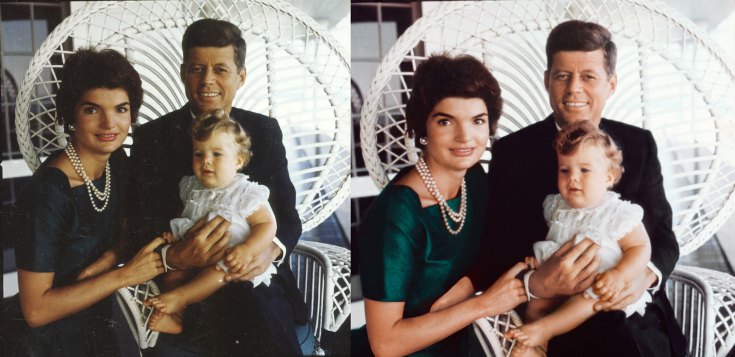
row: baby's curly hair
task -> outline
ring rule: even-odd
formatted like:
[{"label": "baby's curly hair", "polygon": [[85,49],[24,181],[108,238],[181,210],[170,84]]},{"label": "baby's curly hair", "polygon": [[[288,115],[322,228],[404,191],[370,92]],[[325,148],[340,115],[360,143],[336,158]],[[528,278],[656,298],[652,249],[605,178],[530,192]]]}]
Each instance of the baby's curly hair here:
[{"label": "baby's curly hair", "polygon": [[241,125],[232,119],[223,110],[219,109],[206,115],[196,118],[190,132],[192,139],[198,141],[205,141],[217,130],[222,130],[232,135],[239,148],[239,152],[243,157],[243,168],[247,166],[253,154],[250,149],[251,145],[251,140],[250,136],[241,126]]},{"label": "baby's curly hair", "polygon": [[614,179],[613,184],[617,184],[620,180],[624,171],[622,163],[623,159],[623,154],[609,134],[598,128],[591,122],[587,120],[583,120],[571,124],[559,131],[553,143],[553,146],[558,155],[569,155],[573,153],[584,143],[589,143],[602,148],[606,157],[610,162],[610,169],[614,175]]}]

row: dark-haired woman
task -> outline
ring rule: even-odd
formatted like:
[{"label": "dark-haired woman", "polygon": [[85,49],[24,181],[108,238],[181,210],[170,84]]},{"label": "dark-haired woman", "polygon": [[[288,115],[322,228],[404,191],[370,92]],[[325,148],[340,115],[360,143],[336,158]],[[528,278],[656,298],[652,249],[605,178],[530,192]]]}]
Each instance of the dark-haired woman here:
[{"label": "dark-haired woman", "polygon": [[[469,350],[469,326],[476,318],[502,313],[526,300],[521,282],[513,277],[527,266],[520,262],[480,295],[454,304],[443,304],[436,301],[456,284],[466,290],[469,279],[463,277],[474,264],[483,233],[485,212],[485,174],[479,163],[490,135],[494,133],[502,108],[499,84],[482,63],[470,56],[434,55],[416,69],[413,92],[406,109],[408,127],[415,132],[422,154],[415,166],[404,169],[389,183],[376,200],[361,225],[360,260],[362,290],[365,298],[366,328],[353,334],[353,355],[397,355],[452,356],[466,355]],[[364,342],[365,330],[368,336],[370,352]]]},{"label": "dark-haired woman", "polygon": [[123,178],[125,153],[120,149],[132,123],[136,120],[142,99],[141,79],[134,68],[121,54],[112,50],[81,50],[68,58],[63,68],[61,84],[56,99],[58,115],[71,139],[65,149],[52,154],[34,174],[16,204],[21,221],[16,239],[16,261],[19,283],[19,299],[23,323],[21,335],[8,355],[57,356],[120,356],[113,328],[111,295],[119,288],[144,282],[163,272],[160,256],[152,250],[164,241],[160,238],[154,239],[121,268],[115,267],[123,258],[123,248],[120,244]]}]

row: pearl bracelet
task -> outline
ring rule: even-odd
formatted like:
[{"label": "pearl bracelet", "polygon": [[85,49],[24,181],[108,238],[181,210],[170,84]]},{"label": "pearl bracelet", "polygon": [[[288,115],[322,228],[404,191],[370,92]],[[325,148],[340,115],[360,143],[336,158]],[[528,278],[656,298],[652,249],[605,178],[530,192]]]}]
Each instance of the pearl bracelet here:
[{"label": "pearl bracelet", "polygon": [[167,244],[165,245],[164,245],[160,252],[161,257],[164,268],[164,271],[167,272],[175,270],[177,270],[171,267],[167,264],[166,255],[168,248],[171,247],[171,244]]},{"label": "pearl bracelet", "polygon": [[523,275],[523,280],[525,292],[527,296],[527,301],[529,301],[532,299],[538,299],[540,298],[536,296],[531,293],[529,285],[530,277],[535,271],[536,270],[529,270]]}]

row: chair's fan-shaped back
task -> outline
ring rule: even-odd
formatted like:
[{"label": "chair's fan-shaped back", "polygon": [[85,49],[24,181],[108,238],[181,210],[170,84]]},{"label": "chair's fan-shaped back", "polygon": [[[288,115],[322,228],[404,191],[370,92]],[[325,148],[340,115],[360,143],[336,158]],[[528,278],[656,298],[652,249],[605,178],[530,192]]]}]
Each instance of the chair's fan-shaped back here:
[{"label": "chair's fan-shaped back", "polygon": [[546,68],[545,43],[549,31],[560,22],[573,19],[597,22],[609,29],[618,47],[618,88],[606,105],[603,116],[649,129],[657,140],[667,196],[674,210],[674,229],[684,255],[708,240],[732,213],[735,203],[733,192],[735,185],[735,69],[691,23],[660,2],[632,0],[590,1],[559,0],[555,1],[516,1],[444,3],[413,24],[398,40],[385,57],[372,83],[362,112],[361,137],[365,160],[373,179],[380,188],[387,184],[389,175],[409,163],[403,140],[405,101],[410,96],[413,70],[431,54],[445,51],[452,54],[465,53],[478,57],[488,66],[500,82],[505,104],[497,135],[501,137],[544,118],[551,112],[543,82],[543,73]]},{"label": "chair's fan-shaped back", "polygon": [[51,33],[33,57],[23,82],[17,104],[16,124],[21,151],[32,171],[38,167],[41,158],[60,148],[59,133],[54,129],[55,113],[54,99],[59,83],[60,70],[67,57],[77,49],[85,47],[112,48],[126,54],[141,75],[145,94],[139,119],[142,124],[179,108],[187,102],[179,74],[182,61],[181,39],[186,26],[201,18],[216,18],[230,21],[240,28],[247,43],[246,67],[247,75],[245,86],[236,94],[233,106],[278,118],[283,133],[291,178],[297,190],[297,206],[305,231],[318,225],[346,198],[349,191],[350,161],[350,68],[341,46],[313,20],[294,7],[278,0],[216,1],[197,0],[188,2],[168,1],[91,2],[68,17]]}]

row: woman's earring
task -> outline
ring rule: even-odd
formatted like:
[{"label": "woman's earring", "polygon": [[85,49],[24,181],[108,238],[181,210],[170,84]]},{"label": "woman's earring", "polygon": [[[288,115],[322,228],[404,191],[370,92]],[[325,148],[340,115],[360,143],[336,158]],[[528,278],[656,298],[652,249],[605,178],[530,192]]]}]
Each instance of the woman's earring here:
[{"label": "woman's earring", "polygon": [[66,139],[66,137],[69,135],[65,133],[64,128],[63,122],[57,121],[56,122],[54,127],[56,135],[58,144],[59,143],[60,147],[66,147],[68,143]]},{"label": "woman's earring", "polygon": [[418,160],[418,153],[420,150],[415,147],[415,135],[413,129],[406,129],[404,136],[404,144],[406,148],[408,161],[412,164],[415,164]]},{"label": "woman's earring", "polygon": [[422,137],[419,139],[419,143],[424,146],[428,144],[428,140],[427,137]]},{"label": "woman's earring", "polygon": [[69,124],[68,127],[69,131],[74,132],[76,129],[76,125],[74,124]]}]

